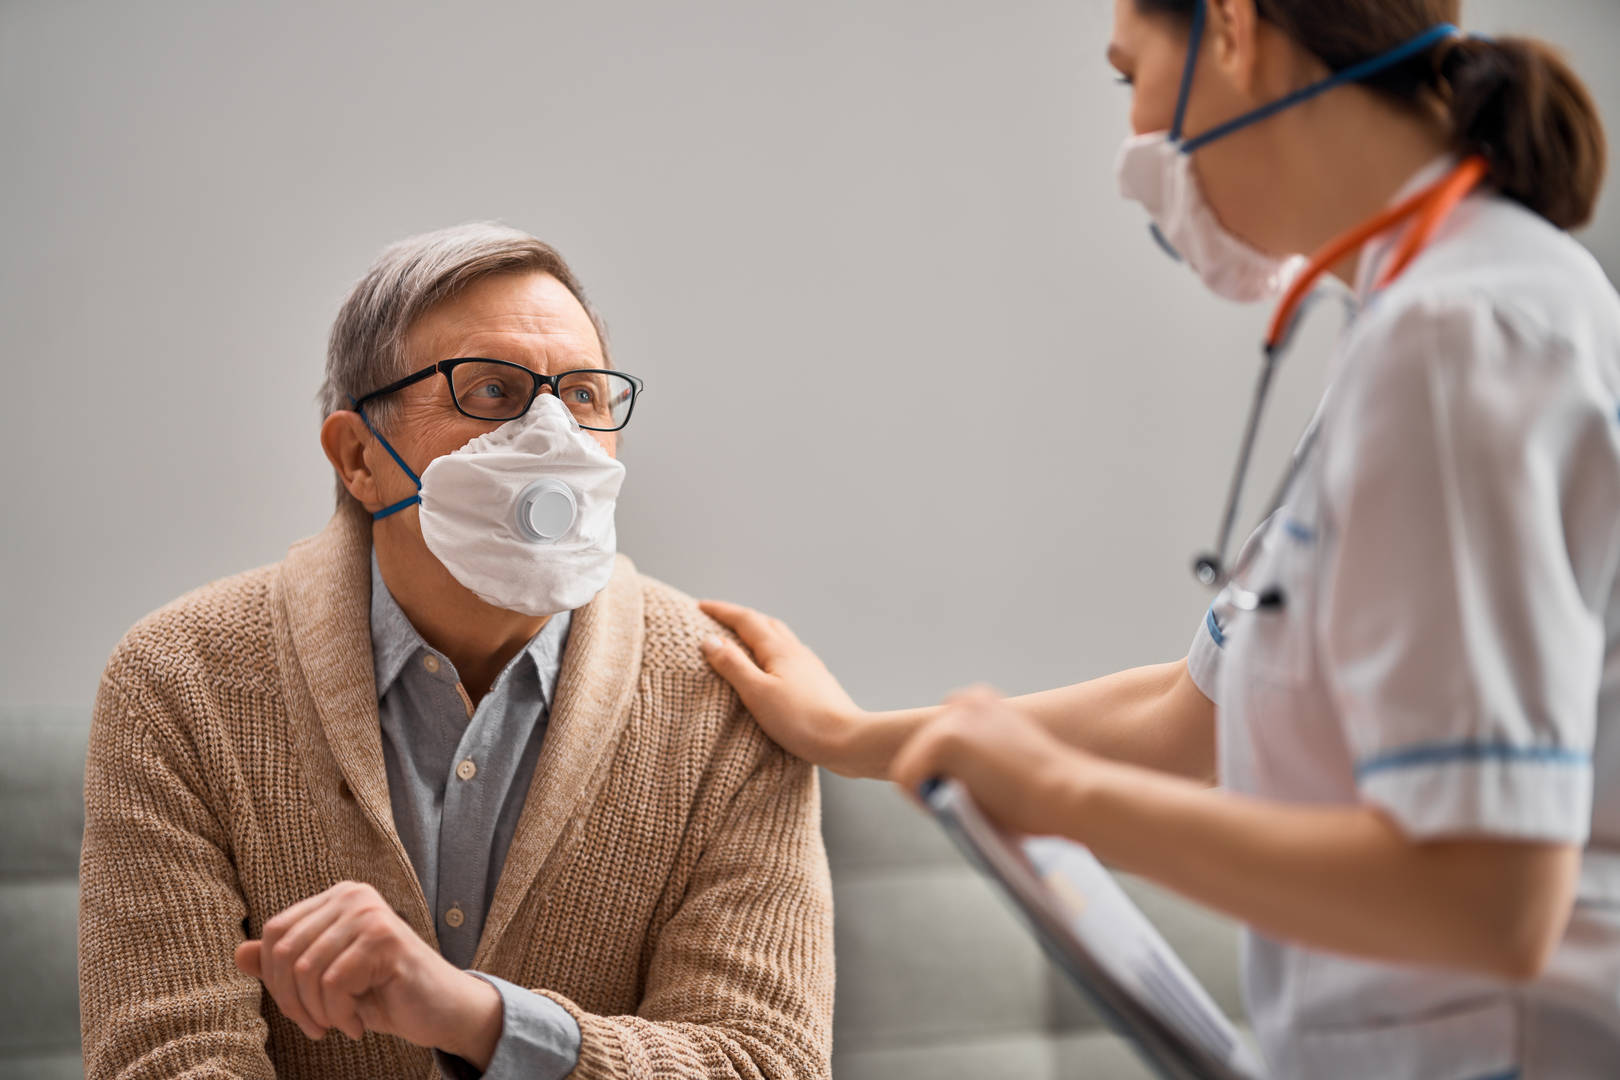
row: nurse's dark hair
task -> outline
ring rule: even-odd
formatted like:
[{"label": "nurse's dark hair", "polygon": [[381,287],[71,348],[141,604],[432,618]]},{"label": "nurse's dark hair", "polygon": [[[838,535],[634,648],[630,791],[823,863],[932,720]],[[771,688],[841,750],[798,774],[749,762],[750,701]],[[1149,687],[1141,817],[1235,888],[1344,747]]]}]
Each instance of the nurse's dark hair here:
[{"label": "nurse's dark hair", "polygon": [[[1589,91],[1560,55],[1546,43],[1527,37],[1459,38],[1445,40],[1431,52],[1365,80],[1364,85],[1417,108],[1438,101],[1450,118],[1455,149],[1461,154],[1482,154],[1489,163],[1494,187],[1564,229],[1574,229],[1590,222],[1602,187],[1607,154],[1603,124]],[[1336,72],[1370,59],[1439,24],[1460,22],[1460,0],[1254,0],[1258,14]],[[1192,18],[1198,0],[1134,0],[1139,12]]]}]

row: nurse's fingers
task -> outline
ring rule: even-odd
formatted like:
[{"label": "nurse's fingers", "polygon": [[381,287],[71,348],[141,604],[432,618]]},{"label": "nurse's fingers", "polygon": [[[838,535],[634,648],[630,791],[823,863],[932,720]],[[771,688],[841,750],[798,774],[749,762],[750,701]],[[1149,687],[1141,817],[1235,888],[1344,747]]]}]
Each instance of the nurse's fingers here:
[{"label": "nurse's fingers", "polygon": [[745,651],[734,643],[717,635],[711,635],[702,642],[703,655],[716,672],[746,698],[753,691],[757,690],[768,677]]},{"label": "nurse's fingers", "polygon": [[763,666],[768,667],[775,658],[788,647],[798,643],[797,638],[784,622],[747,607],[723,601],[706,600],[699,603],[700,610],[735,632]]},{"label": "nurse's fingers", "polygon": [[944,698],[942,704],[948,708],[962,708],[975,709],[998,703],[1003,700],[1000,692],[987,684],[978,683],[953,691]]},{"label": "nurse's fingers", "polygon": [[931,780],[953,776],[953,755],[960,744],[963,731],[963,717],[960,710],[952,708],[924,726],[906,742],[895,756],[888,777],[915,801],[919,799],[922,786]]}]

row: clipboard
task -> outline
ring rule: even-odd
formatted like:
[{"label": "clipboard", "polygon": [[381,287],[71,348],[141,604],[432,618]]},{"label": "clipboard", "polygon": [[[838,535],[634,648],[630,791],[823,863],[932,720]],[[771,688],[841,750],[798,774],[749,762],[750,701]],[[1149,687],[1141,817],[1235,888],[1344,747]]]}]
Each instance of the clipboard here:
[{"label": "clipboard", "polygon": [[936,780],[924,786],[922,799],[965,857],[999,886],[1053,963],[1065,972],[1111,1028],[1130,1043],[1147,1065],[1163,1080],[1265,1080],[1261,1061],[1212,998],[1108,871],[1085,846],[1053,837],[1015,839],[989,821],[960,784]]}]

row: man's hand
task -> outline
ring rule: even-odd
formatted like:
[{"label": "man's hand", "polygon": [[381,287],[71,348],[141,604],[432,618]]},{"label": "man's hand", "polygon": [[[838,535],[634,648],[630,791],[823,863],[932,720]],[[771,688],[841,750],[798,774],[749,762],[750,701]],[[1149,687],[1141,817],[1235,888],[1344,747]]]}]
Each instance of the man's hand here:
[{"label": "man's hand", "polygon": [[503,1007],[498,990],[485,981],[454,967],[418,936],[370,885],[345,881],[274,916],[265,925],[262,940],[243,942],[235,952],[238,969],[261,980],[279,1007],[309,1038],[319,1040],[332,1027],[357,1040],[368,1031],[396,1035],[418,1045],[444,1050],[485,1069],[501,1033]]}]

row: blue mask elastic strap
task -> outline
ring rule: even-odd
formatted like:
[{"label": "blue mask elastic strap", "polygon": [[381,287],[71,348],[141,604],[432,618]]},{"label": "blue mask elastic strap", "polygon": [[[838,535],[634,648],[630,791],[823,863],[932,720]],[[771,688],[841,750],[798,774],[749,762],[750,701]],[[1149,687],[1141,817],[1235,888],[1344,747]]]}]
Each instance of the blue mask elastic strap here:
[{"label": "blue mask elastic strap", "polygon": [[[1185,153],[1192,153],[1219,139],[1340,86],[1360,81],[1430,50],[1441,41],[1463,33],[1455,24],[1438,25],[1380,55],[1335,73],[1329,77],[1219,126],[1184,143],[1181,150]],[[1181,93],[1171,134],[1172,141],[1181,141],[1182,128],[1203,34],[1207,0],[1199,0],[1194,17]]]},{"label": "blue mask elastic strap", "polygon": [[[420,492],[422,486],[419,477],[404,461],[389,443],[372,424],[357,401],[351,397],[351,402],[368,429],[411,480]],[[420,493],[395,503],[373,514],[373,520],[381,520],[420,502]]]},{"label": "blue mask elastic strap", "polygon": [[1183,134],[1186,113],[1190,99],[1191,91],[1207,17],[1207,0],[1198,0],[1195,6],[1189,40],[1189,50],[1184,66],[1183,76],[1170,135],[1171,142],[1180,142]]}]

